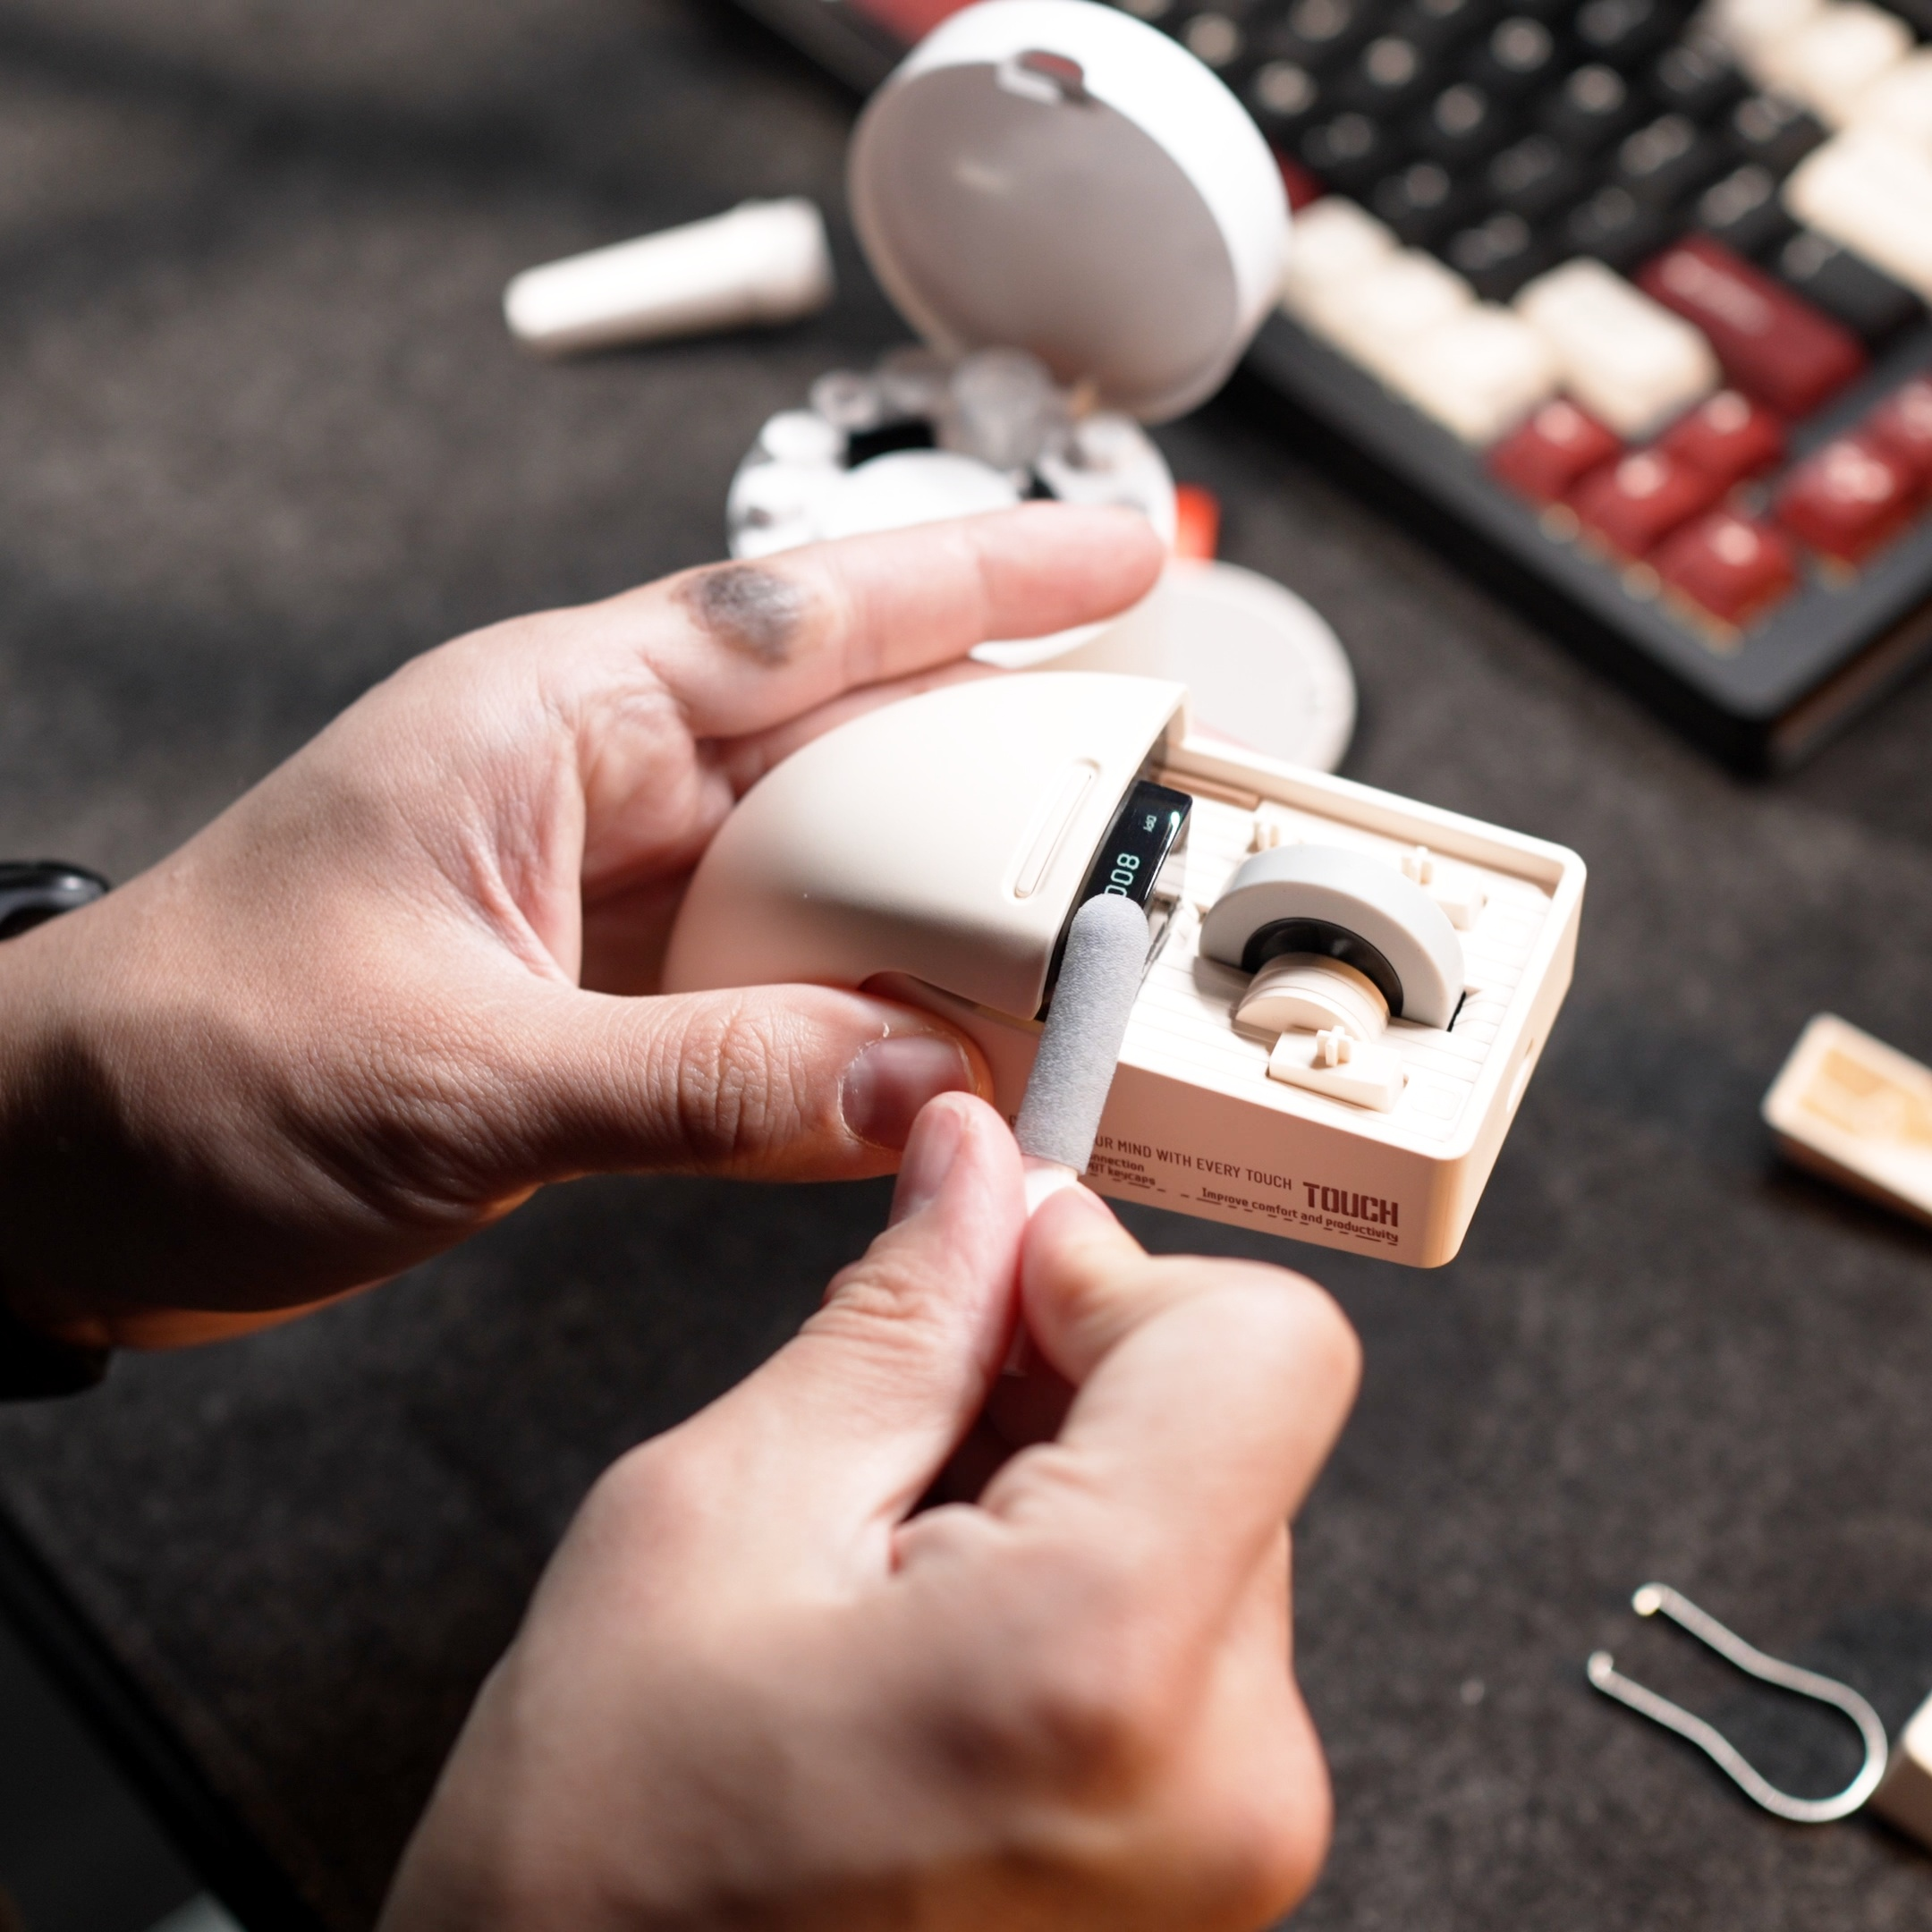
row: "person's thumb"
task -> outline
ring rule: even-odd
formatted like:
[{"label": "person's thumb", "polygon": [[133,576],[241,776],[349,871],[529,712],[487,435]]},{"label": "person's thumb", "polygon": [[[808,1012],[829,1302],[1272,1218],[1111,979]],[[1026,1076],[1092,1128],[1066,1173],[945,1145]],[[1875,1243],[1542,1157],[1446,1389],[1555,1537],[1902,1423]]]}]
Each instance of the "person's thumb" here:
[{"label": "person's thumb", "polygon": [[1010,1131],[988,1106],[965,1095],[936,1099],[921,1114],[907,1148],[890,1225],[829,1287],[824,1304],[795,1338],[741,1385],[687,1426],[683,1452],[714,1462],[768,1572],[794,1588],[846,1590],[888,1573],[894,1530],[926,1492],[981,1409],[1012,1339],[1017,1303],[1017,1261],[1025,1217],[1020,1159]]},{"label": "person's thumb", "polygon": [[535,1164],[549,1174],[666,1169],[784,1181],[861,1178],[894,1169],[921,1107],[944,1092],[989,1093],[990,1079],[977,1049],[935,1017],[912,1008],[832,988],[792,985],[656,997],[626,997],[546,987],[532,1023],[517,1025],[520,1106]]}]

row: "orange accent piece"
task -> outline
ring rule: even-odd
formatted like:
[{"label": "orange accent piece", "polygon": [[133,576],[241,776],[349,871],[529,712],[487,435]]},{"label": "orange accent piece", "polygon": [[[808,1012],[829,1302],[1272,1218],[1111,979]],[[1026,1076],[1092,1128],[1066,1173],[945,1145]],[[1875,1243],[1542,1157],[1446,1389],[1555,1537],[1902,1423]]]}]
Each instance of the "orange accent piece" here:
[{"label": "orange accent piece", "polygon": [[1216,556],[1221,512],[1218,499],[1204,487],[1181,483],[1175,488],[1176,530],[1173,553],[1178,557],[1198,561],[1212,561]]}]

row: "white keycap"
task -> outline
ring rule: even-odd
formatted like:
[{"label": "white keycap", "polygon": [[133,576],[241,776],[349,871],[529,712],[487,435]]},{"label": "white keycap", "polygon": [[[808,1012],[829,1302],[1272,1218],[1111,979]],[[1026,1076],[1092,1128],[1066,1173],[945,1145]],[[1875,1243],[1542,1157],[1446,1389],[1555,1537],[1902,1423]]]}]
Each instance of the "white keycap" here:
[{"label": "white keycap", "polygon": [[1391,380],[1413,343],[1444,326],[1474,305],[1474,294],[1468,283],[1433,258],[1418,250],[1405,250],[1321,292],[1310,303],[1306,320],[1355,360]]},{"label": "white keycap", "polygon": [[1876,83],[1858,102],[1851,124],[1854,130],[1884,135],[1932,154],[1932,49],[1911,55]]},{"label": "white keycap", "polygon": [[1643,437],[1716,386],[1720,376],[1716,358],[1701,333],[1595,260],[1577,259],[1539,277],[1517,295],[1516,310],[1543,338],[1563,385],[1586,407],[1628,440]]},{"label": "white keycap", "polygon": [[1510,309],[1487,303],[1477,307],[1406,347],[1393,358],[1387,379],[1406,398],[1467,443],[1480,445],[1494,441],[1553,394],[1559,384],[1555,362],[1538,332]]},{"label": "white keycap", "polygon": [[1356,204],[1342,197],[1325,196],[1294,218],[1286,255],[1283,282],[1283,303],[1291,314],[1305,318],[1323,293],[1362,275],[1395,255],[1399,247],[1393,233]]},{"label": "white keycap", "polygon": [[1760,60],[1779,43],[1801,30],[1822,8],[1822,0],[1715,0],[1707,13],[1710,23],[1750,73],[1758,77]]},{"label": "white keycap", "polygon": [[1895,15],[1857,0],[1852,4],[1827,5],[1801,28],[1768,47],[1759,57],[1759,78],[1767,84],[1806,104],[1831,126],[1843,126],[1854,117],[1861,97],[1909,54],[1914,42],[1909,27]]},{"label": "white keycap", "polygon": [[1788,209],[1804,223],[1866,258],[1932,301],[1932,157],[1888,137],[1860,131],[1843,132],[1813,152],[1786,182],[1783,198]]}]

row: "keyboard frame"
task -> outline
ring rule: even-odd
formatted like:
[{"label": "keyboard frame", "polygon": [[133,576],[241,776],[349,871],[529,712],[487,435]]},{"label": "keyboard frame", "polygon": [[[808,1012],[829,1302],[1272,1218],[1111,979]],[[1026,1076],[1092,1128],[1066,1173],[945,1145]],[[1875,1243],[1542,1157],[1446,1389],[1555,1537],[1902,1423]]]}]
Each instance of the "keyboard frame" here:
[{"label": "keyboard frame", "polygon": [[[1475,570],[1568,646],[1730,767],[1757,775],[1791,770],[1910,675],[1932,651],[1932,500],[1919,524],[1871,559],[1847,585],[1826,583],[1808,557],[1801,588],[1747,631],[1735,649],[1722,652],[1656,599],[1633,594],[1617,565],[1545,530],[1542,511],[1491,478],[1475,450],[1387,388],[1374,376],[1277,309],[1243,359],[1245,375],[1283,407],[1284,427],[1309,428],[1332,439],[1342,473],[1380,509],[1404,504],[1404,523],[1448,550],[1458,567]],[[847,0],[740,0],[738,4],[850,87],[867,93],[888,74],[904,50]],[[1875,356],[1868,372],[1820,412],[1791,428],[1790,460],[1799,459],[1856,423],[1875,402],[1914,373],[1932,369],[1932,322],[1925,322]]]}]

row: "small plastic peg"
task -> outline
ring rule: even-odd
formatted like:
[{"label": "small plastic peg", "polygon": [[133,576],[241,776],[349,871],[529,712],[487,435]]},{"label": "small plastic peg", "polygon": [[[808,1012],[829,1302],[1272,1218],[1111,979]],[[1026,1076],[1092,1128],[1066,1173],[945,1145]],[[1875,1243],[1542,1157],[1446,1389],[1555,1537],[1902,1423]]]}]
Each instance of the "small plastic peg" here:
[{"label": "small plastic peg", "polygon": [[1427,845],[1419,844],[1402,857],[1401,869],[1405,876],[1419,886],[1428,887],[1435,883],[1436,869],[1434,858]]},{"label": "small plastic peg", "polygon": [[1333,1098],[1379,1111],[1391,1111],[1402,1095],[1405,1078],[1395,1054],[1385,1046],[1363,1045],[1336,1028],[1316,1033],[1297,1030],[1284,1033],[1276,1042],[1266,1069],[1270,1078]]}]

